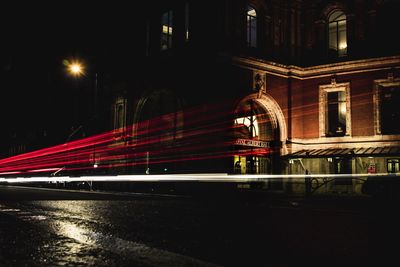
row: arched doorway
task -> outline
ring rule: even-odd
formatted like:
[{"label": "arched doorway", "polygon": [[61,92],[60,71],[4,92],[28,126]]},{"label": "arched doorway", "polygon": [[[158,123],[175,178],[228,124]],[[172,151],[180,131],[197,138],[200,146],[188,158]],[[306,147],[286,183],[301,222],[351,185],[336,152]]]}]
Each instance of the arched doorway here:
[{"label": "arched doorway", "polygon": [[156,90],[146,94],[141,98],[136,107],[132,130],[133,144],[140,156],[136,157],[134,166],[135,172],[151,174],[158,173],[164,173],[172,171],[176,168],[173,163],[157,164],[157,161],[167,161],[166,155],[161,155],[160,150],[166,150],[174,146],[178,140],[182,138],[183,118],[183,100],[173,92],[169,90]]},{"label": "arched doorway", "polygon": [[286,152],[285,140],[287,139],[286,125],[282,111],[276,101],[269,94],[252,94],[241,100],[235,109],[234,128],[234,146],[235,154],[233,160],[234,173],[239,174],[265,174],[280,173],[280,168],[279,159],[281,154]]}]

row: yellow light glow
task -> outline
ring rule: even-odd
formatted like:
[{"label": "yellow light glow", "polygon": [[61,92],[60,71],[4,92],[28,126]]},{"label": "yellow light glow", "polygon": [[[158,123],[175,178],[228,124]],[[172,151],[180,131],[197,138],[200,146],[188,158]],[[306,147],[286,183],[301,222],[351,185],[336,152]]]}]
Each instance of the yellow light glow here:
[{"label": "yellow light glow", "polygon": [[256,10],[255,9],[251,9],[247,11],[247,15],[249,16],[256,17]]},{"label": "yellow light glow", "polygon": [[173,31],[172,27],[166,26],[168,25],[163,25],[162,29],[164,34],[172,35],[172,29]]},{"label": "yellow light glow", "polygon": [[345,115],[347,110],[346,109],[346,104],[345,103],[341,103],[340,106],[340,113],[344,115]]},{"label": "yellow light glow", "polygon": [[251,125],[251,121],[249,120],[253,120],[253,125],[254,127],[253,132],[253,136],[251,137],[255,137],[258,136],[259,130],[258,123],[255,115],[251,117],[246,117],[236,118],[235,121],[235,125],[238,125],[243,124],[247,127],[249,128]]},{"label": "yellow light glow", "polygon": [[339,49],[342,50],[346,49],[347,47],[347,43],[345,42],[343,42],[339,44]]},{"label": "yellow light glow", "polygon": [[79,76],[83,74],[84,74],[84,69],[82,64],[78,62],[74,62],[68,65],[68,69],[69,73],[70,73],[75,76]]}]

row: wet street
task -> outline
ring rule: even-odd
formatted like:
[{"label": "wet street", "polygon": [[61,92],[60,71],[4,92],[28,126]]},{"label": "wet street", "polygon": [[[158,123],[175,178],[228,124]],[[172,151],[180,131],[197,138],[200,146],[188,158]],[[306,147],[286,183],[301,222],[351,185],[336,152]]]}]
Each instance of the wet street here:
[{"label": "wet street", "polygon": [[269,195],[245,195],[233,194],[225,197],[207,196],[189,196],[130,194],[103,194],[88,192],[71,192],[46,189],[37,189],[0,186],[0,266],[277,266],[386,266],[390,262],[391,266],[398,266],[396,255],[398,238],[397,205],[383,201],[376,201],[368,198],[322,199],[283,198]]}]

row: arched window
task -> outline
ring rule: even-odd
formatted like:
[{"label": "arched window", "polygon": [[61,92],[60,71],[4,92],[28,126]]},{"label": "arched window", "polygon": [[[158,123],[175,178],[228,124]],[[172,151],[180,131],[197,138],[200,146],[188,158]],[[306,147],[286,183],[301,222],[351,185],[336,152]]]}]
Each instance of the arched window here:
[{"label": "arched window", "polygon": [[247,8],[246,12],[247,22],[247,46],[250,47],[256,47],[257,45],[257,15],[256,11],[252,6],[248,5]]},{"label": "arched window", "polygon": [[115,104],[114,111],[114,129],[118,131],[123,131],[126,126],[126,104],[127,100],[123,98],[118,98]]},{"label": "arched window", "polygon": [[166,50],[171,48],[172,46],[173,22],[173,14],[172,10],[170,10],[162,14],[161,33],[161,50]]},{"label": "arched window", "polygon": [[343,11],[339,10],[334,10],[329,16],[328,32],[329,34],[328,39],[329,37],[329,50],[334,51],[339,56],[347,56],[347,39],[346,20],[346,16]]},{"label": "arched window", "polygon": [[125,125],[124,111],[124,107],[123,105],[119,105],[117,109],[117,113],[116,115],[117,119],[117,123],[116,124],[118,129],[123,128]]}]

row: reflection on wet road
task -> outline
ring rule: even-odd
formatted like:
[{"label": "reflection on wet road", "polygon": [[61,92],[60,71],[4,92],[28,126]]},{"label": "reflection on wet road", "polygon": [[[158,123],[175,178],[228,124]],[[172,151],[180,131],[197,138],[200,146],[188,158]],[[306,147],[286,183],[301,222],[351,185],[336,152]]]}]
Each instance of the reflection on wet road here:
[{"label": "reflection on wet road", "polygon": [[[395,205],[391,205],[386,208],[379,203],[371,203],[367,201],[307,200],[295,200],[275,199],[266,197],[246,198],[236,196],[213,198],[207,196],[201,197],[182,197],[134,196],[127,199],[111,200],[103,196],[97,200],[45,200],[26,200],[8,199],[0,197],[0,266],[241,266],[284,266],[371,266],[383,266],[391,260],[391,255],[396,255],[391,244],[397,240],[396,233],[398,220],[392,214]],[[6,192],[10,199],[19,189],[7,187]],[[34,194],[44,195],[52,192],[44,190]],[[28,194],[24,188],[23,195]],[[53,191],[53,195],[59,192]]]},{"label": "reflection on wet road", "polygon": [[[118,204],[128,204],[119,201],[112,203],[105,201],[35,201],[17,204],[13,203],[5,205],[0,205],[0,213],[9,215],[26,222],[33,223],[41,229],[48,231],[52,236],[51,242],[57,241],[50,246],[49,244],[45,245],[43,249],[50,249],[43,256],[51,251],[51,259],[46,259],[44,263],[60,265],[69,264],[75,265],[112,266],[130,265],[134,263],[134,266],[218,266],[213,264],[190,257],[160,249],[150,247],[142,243],[126,240],[107,231],[112,222],[113,218],[104,218],[102,213],[119,206]],[[97,257],[98,250],[101,250],[100,254],[104,254],[105,262],[99,261]],[[61,259],[56,257],[61,255]],[[57,247],[57,251],[53,250]]]}]

